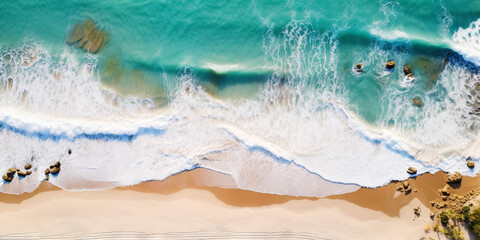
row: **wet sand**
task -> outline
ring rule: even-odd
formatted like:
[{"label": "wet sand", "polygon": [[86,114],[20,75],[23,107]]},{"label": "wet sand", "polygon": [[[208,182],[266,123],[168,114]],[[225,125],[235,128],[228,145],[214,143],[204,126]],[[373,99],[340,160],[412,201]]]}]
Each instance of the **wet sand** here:
[{"label": "wet sand", "polygon": [[[418,190],[407,195],[396,191],[396,184],[392,183],[378,189],[361,189],[355,192],[321,199],[265,194],[242,190],[205,186],[211,184],[212,175],[219,174],[203,169],[199,169],[179,174],[161,182],[147,182],[128,187],[124,187],[103,191],[64,191],[45,181],[35,192],[17,195],[0,194],[0,235],[9,239],[33,237],[44,237],[48,239],[62,239],[83,237],[97,239],[112,237],[118,239],[134,238],[167,239],[208,239],[212,235],[224,238],[245,239],[284,238],[309,239],[418,239],[425,235],[424,227],[432,222],[429,218],[429,202],[439,198],[438,189],[445,185],[446,174],[441,172],[433,175],[427,174],[409,180],[413,188]],[[479,184],[480,178],[464,178],[461,188],[452,191],[457,193],[466,192]],[[416,206],[422,207],[421,217],[415,217],[412,210]]]}]

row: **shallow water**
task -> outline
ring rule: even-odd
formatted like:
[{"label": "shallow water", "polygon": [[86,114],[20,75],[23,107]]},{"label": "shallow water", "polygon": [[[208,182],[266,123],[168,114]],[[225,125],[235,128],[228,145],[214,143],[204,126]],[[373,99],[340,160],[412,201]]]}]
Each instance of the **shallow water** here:
[{"label": "shallow water", "polygon": [[[31,176],[3,183],[0,191],[17,194],[33,191],[45,177],[43,170],[56,161],[62,161],[61,173],[49,179],[52,183],[65,189],[104,189],[152,180],[161,180],[179,172],[196,168],[207,168],[233,176],[238,188],[270,193],[307,196],[324,196],[353,191],[362,186],[373,187],[409,177],[405,170],[410,166],[416,167],[419,174],[441,170],[473,175],[479,170],[466,168],[465,158],[471,156],[476,162],[480,157],[477,140],[480,108],[479,44],[480,8],[471,1],[339,1],[130,1],[111,2],[50,0],[46,1],[10,1],[0,3],[0,29],[3,34],[0,44],[0,143],[0,169],[22,166],[33,161],[34,171]],[[106,30],[110,38],[96,55],[65,44],[66,37],[76,23],[92,19],[97,28]],[[410,67],[414,76],[413,83],[403,72],[405,64]],[[420,98],[424,104],[421,108],[411,104],[414,97]],[[395,60],[395,69],[385,70],[385,62]],[[357,72],[356,63],[362,63],[362,72]]]}]

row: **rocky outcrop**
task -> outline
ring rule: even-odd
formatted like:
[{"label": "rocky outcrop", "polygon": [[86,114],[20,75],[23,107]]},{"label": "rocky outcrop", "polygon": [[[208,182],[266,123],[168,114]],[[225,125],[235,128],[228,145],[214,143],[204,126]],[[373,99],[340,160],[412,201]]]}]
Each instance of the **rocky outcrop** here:
[{"label": "rocky outcrop", "polygon": [[385,66],[386,69],[393,69],[395,66],[395,62],[393,61],[388,61]]},{"label": "rocky outcrop", "polygon": [[422,100],[418,97],[414,97],[412,100],[412,104],[417,107],[422,107],[424,104]]},{"label": "rocky outcrop", "polygon": [[456,172],[452,174],[448,174],[446,182],[449,183],[460,183],[462,179],[462,175],[458,172]]},{"label": "rocky outcrop", "polygon": [[89,19],[83,22],[80,22],[76,24],[67,36],[66,43],[70,45],[76,45],[76,47],[81,48],[86,52],[97,53],[101,48],[109,39],[108,33],[106,31],[96,27],[93,21]]},{"label": "rocky outcrop", "polygon": [[417,169],[413,167],[410,167],[407,169],[407,173],[412,174],[416,174],[417,173]]}]

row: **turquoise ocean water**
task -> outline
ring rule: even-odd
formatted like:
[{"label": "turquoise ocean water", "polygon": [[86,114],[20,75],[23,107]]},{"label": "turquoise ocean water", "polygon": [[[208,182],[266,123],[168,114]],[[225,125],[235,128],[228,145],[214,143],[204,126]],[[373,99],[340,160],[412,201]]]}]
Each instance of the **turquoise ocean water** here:
[{"label": "turquoise ocean water", "polygon": [[[33,161],[39,170],[29,177],[2,184],[2,192],[18,193],[34,190],[44,178],[42,169],[58,159],[66,166],[51,182],[65,189],[107,188],[150,180],[161,180],[173,174],[195,168],[206,168],[234,177],[237,188],[281,194],[320,196],[352,191],[361,186],[374,187],[409,177],[405,169],[413,165],[422,173],[440,170],[476,174],[476,170],[468,169],[464,163],[465,157],[480,158],[480,151],[476,150],[480,107],[480,78],[478,66],[480,62],[480,5],[472,1],[419,0],[413,1],[314,1],[310,0],[268,1],[135,1],[131,0],[107,1],[16,0],[0,2],[0,79],[3,87],[0,94],[1,148],[0,170]],[[88,19],[109,33],[110,39],[96,55],[65,44],[66,37],[76,23]],[[410,66],[414,79],[405,76],[403,66]],[[416,97],[422,100],[423,107],[414,106],[411,100]],[[387,71],[384,65],[392,59],[396,68]],[[357,63],[362,63],[362,72],[355,71]],[[73,149],[73,155],[65,155],[66,149]],[[213,179],[211,184],[224,186]]]}]

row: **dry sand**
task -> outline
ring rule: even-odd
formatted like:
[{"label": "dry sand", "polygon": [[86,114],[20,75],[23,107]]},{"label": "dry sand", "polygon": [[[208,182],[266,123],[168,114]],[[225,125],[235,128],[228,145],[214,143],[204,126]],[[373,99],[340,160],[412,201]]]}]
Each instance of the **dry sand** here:
[{"label": "dry sand", "polygon": [[[257,193],[244,190],[199,186],[195,183],[208,184],[207,177],[217,173],[200,169],[174,176],[162,182],[146,182],[135,186],[95,192],[90,191],[74,192],[64,191],[46,182],[35,192],[18,196],[4,194],[0,194],[0,236],[6,239],[22,239],[32,237],[42,237],[46,239],[70,239],[77,238],[100,239],[214,239],[232,238],[237,239],[264,239],[268,238],[283,239],[419,239],[425,235],[424,227],[432,223],[429,217],[428,202],[438,198],[437,190],[444,186],[446,175],[442,173],[424,175],[410,181],[412,186],[419,190],[408,195],[396,192],[395,183],[376,189],[361,189],[357,192],[320,199],[283,196]],[[479,178],[464,178],[463,185],[458,192],[465,191],[479,183]],[[423,209],[420,217],[415,217],[412,208],[419,206]],[[434,233],[429,234],[437,239],[442,237]]]}]

